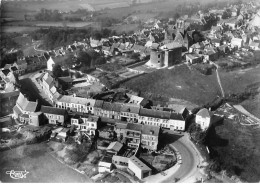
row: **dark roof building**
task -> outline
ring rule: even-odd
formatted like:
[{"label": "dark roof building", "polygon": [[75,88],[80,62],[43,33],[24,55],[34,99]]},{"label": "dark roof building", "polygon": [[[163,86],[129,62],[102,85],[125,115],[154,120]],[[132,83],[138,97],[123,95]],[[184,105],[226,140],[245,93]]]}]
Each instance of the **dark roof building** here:
[{"label": "dark roof building", "polygon": [[41,106],[41,110],[40,111],[44,113],[58,115],[64,115],[62,116],[66,115],[67,111],[63,109],[53,107],[47,106]]}]

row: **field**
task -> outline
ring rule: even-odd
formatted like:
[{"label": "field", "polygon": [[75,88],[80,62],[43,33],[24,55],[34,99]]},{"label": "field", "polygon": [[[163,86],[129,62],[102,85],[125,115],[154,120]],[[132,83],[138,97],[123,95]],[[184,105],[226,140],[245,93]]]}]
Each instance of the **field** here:
[{"label": "field", "polygon": [[68,27],[73,27],[78,28],[88,26],[93,23],[91,22],[65,22],[67,23],[59,22],[42,22],[37,24],[34,26],[43,27],[64,27],[66,25]]},{"label": "field", "polygon": [[211,152],[215,152],[214,153],[213,157],[218,158],[218,160],[222,169],[227,170],[227,174],[235,175],[239,176],[243,180],[249,182],[260,182],[260,171],[259,167],[260,163],[260,152],[259,148],[260,138],[260,128],[247,126],[242,126],[235,122],[224,120],[223,124],[211,129],[209,133],[210,139],[207,145],[212,148]]},{"label": "field", "polygon": [[37,27],[25,26],[3,26],[1,29],[1,33],[15,33],[13,32],[20,33],[27,33],[38,29]]},{"label": "field", "polygon": [[[13,182],[17,183],[21,182],[26,183],[44,183],[48,182],[55,183],[60,183],[65,182],[69,183],[82,182],[86,183],[87,182],[91,182],[91,180],[85,176],[60,163],[60,162],[55,159],[48,153],[46,144],[42,143],[41,144],[27,145],[22,146],[15,148],[11,150],[2,151],[0,159],[0,177],[2,182]],[[19,171],[25,171],[29,172],[24,179],[14,179],[10,178],[10,175],[6,174],[6,171],[12,171],[10,170]]]},{"label": "field", "polygon": [[207,76],[201,75],[198,71],[194,70],[190,70],[186,65],[180,65],[182,66],[177,66],[171,70],[167,69],[163,69],[141,76],[132,79],[122,84],[122,86],[126,87],[135,91],[140,91],[143,97],[157,101],[161,101],[168,102],[170,98],[174,98],[181,99],[189,101],[198,105],[202,105],[207,103],[213,100],[216,96],[220,95],[220,89],[217,82],[216,77],[214,72],[212,75]]}]

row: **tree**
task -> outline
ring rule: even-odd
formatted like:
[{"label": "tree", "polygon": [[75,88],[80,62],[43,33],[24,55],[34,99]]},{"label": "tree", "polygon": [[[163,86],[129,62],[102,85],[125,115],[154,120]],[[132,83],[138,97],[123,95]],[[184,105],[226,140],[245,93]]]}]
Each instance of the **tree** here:
[{"label": "tree", "polygon": [[189,133],[191,138],[196,142],[199,143],[204,143],[204,141],[206,137],[206,132],[201,129],[200,125],[195,124],[197,123],[193,123],[189,126],[188,131]]},{"label": "tree", "polygon": [[56,65],[54,65],[53,70],[53,75],[56,77],[61,77],[63,74],[63,72],[60,65],[58,64]]},{"label": "tree", "polygon": [[87,67],[91,67],[91,59],[92,59],[90,55],[86,52],[84,51],[80,51],[77,58],[77,62],[82,64],[82,65]]},{"label": "tree", "polygon": [[99,57],[95,60],[94,64],[95,66],[98,65],[106,64],[106,59],[103,57]]}]

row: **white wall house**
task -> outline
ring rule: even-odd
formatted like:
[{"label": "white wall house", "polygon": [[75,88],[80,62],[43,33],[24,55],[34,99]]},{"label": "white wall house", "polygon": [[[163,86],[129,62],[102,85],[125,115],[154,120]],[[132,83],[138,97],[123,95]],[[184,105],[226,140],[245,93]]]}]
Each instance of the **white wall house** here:
[{"label": "white wall house", "polygon": [[202,130],[207,130],[205,129],[209,128],[210,124],[211,124],[212,114],[210,111],[205,108],[201,109],[196,115],[195,122],[200,125]]}]

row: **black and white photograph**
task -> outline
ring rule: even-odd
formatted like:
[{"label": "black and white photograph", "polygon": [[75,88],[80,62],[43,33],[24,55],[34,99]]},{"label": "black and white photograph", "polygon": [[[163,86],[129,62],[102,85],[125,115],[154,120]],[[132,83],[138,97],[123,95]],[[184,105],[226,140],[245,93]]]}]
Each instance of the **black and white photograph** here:
[{"label": "black and white photograph", "polygon": [[260,183],[260,0],[0,0],[0,184],[16,183],[53,183],[58,184],[71,183],[105,184],[121,183],[147,184],[169,183],[202,184],[225,183]]}]

